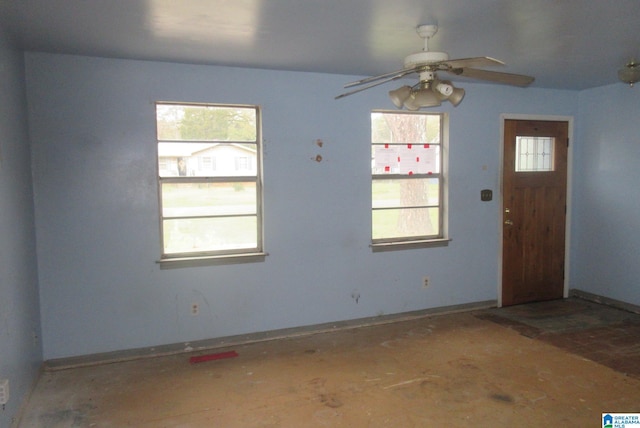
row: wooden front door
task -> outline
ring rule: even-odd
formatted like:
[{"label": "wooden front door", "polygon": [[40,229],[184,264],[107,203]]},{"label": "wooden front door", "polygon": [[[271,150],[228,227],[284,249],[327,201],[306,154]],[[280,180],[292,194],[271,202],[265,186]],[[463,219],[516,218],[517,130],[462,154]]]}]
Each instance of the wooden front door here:
[{"label": "wooden front door", "polygon": [[504,306],[536,301],[563,298],[564,281],[567,171],[568,123],[559,121],[517,120],[505,120],[504,129],[503,202],[502,302]]}]

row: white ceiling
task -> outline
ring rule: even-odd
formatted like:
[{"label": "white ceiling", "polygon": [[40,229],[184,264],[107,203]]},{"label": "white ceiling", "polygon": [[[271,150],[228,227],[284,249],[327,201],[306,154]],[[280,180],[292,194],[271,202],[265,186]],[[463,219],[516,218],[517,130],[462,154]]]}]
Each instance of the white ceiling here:
[{"label": "white ceiling", "polygon": [[357,75],[375,75],[402,68],[403,57],[422,48],[422,41],[415,32],[416,25],[436,22],[440,29],[430,43],[431,50],[443,50],[453,58],[491,56],[507,63],[497,71],[530,75],[536,77],[535,87],[578,90],[617,82],[617,70],[633,57],[640,59],[640,0],[0,0],[0,25],[24,50],[108,57]]}]

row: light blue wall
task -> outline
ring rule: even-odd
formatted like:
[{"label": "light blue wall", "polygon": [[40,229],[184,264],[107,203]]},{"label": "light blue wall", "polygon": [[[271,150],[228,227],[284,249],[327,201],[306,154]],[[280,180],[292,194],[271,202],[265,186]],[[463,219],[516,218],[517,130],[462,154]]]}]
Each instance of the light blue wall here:
[{"label": "light blue wall", "polygon": [[574,211],[572,253],[572,287],[600,295],[640,305],[640,87],[630,87],[622,83],[581,92],[579,98],[580,127],[576,161],[579,166],[575,170]]},{"label": "light blue wall", "polygon": [[[453,240],[448,247],[374,253],[370,251],[370,110],[391,107],[385,87],[336,101],[332,99],[353,76],[343,76],[117,60],[31,53],[26,56],[31,139],[33,146],[36,213],[45,359],[181,342],[496,299],[498,271],[500,113],[573,116],[576,111],[576,92],[510,88],[464,83],[468,95],[458,108],[451,108],[450,125],[450,235]],[[261,263],[161,270],[156,263],[160,253],[155,155],[154,104],[155,100],[260,104],[263,109],[266,250],[270,255]],[[482,188],[493,188],[497,197],[491,202],[480,202]],[[200,315],[190,316],[191,302],[200,303]],[[420,288],[423,275],[431,276],[430,289]],[[314,144],[317,139],[325,141],[321,149]],[[313,160],[317,154],[323,155],[320,163]]]},{"label": "light blue wall", "polygon": [[8,427],[17,413],[21,403],[35,382],[42,360],[42,349],[40,339],[40,323],[37,279],[33,200],[25,98],[24,61],[22,53],[12,50],[0,30],[0,379],[9,379],[10,399],[4,409],[0,409],[0,427]]}]

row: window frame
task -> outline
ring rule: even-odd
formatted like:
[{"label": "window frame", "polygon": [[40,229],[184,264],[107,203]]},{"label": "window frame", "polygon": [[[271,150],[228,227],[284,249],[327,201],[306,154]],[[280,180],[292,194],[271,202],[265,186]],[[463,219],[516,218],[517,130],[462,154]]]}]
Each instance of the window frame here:
[{"label": "window frame", "polygon": [[[447,246],[451,239],[448,236],[448,154],[449,120],[448,114],[444,112],[399,111],[378,109],[373,109],[370,116],[370,124],[372,125],[373,114],[390,114],[425,115],[436,116],[440,117],[439,144],[440,148],[438,173],[402,174],[374,174],[372,166],[371,173],[371,200],[370,213],[371,225],[370,229],[371,237],[371,242],[370,246],[374,252],[391,250],[417,248]],[[438,178],[438,233],[434,235],[411,236],[387,238],[373,238],[373,215],[376,210],[387,209],[408,209],[412,207],[396,207],[374,208],[373,191],[373,185],[376,180],[415,179],[433,179]],[[382,145],[386,143],[374,143],[372,134],[370,140],[370,149],[377,145]],[[415,144],[424,144],[417,141]],[[433,204],[427,207],[435,207]]]},{"label": "window frame", "polygon": [[[260,106],[256,105],[165,101],[156,101],[154,105],[156,129],[156,161],[158,192],[160,243],[160,258],[159,262],[163,268],[193,266],[215,263],[232,263],[262,261],[267,254],[264,252],[263,211],[263,185],[262,162],[263,153],[262,134],[262,114]],[[223,108],[251,109],[255,110],[256,130],[255,141],[238,141],[209,139],[205,140],[194,140],[182,139],[178,140],[160,139],[158,132],[158,107],[164,105]],[[211,143],[234,144],[255,144],[255,175],[213,175],[216,171],[216,156],[212,155],[213,168],[207,171],[212,175],[196,176],[161,176],[160,169],[160,156],[159,149],[160,143]],[[256,246],[247,248],[240,247],[225,249],[191,252],[166,252],[164,226],[166,220],[185,218],[227,218],[236,216],[256,216]],[[255,183],[256,200],[255,215],[237,214],[216,214],[185,216],[166,216],[163,207],[163,184],[187,184],[240,183],[250,182]]]}]

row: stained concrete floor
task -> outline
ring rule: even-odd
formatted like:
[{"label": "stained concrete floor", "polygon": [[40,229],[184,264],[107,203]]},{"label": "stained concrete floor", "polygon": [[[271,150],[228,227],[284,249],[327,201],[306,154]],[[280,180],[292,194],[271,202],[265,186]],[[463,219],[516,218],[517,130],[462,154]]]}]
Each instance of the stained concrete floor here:
[{"label": "stained concrete floor", "polygon": [[[238,357],[190,364],[188,354],[152,358],[64,370],[44,372],[25,411],[20,427],[343,427],[544,427],[553,426],[576,427],[601,426],[601,412],[640,412],[640,375],[592,360],[577,348],[589,350],[589,332],[604,328],[619,329],[640,324],[640,315],[616,311],[611,319],[594,315],[599,308],[610,312],[611,308],[596,306],[591,318],[586,317],[582,301],[570,299],[565,301],[445,315],[213,350],[201,354],[237,351]],[[636,330],[619,344],[626,350],[617,359],[640,355],[640,341]],[[575,347],[561,345],[572,341],[571,337],[580,337]],[[601,346],[606,335],[598,333],[596,345]],[[614,352],[615,344],[602,350]]]}]

